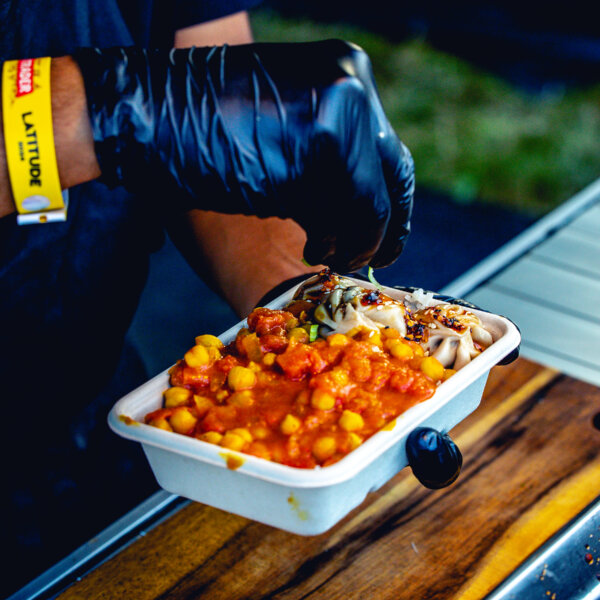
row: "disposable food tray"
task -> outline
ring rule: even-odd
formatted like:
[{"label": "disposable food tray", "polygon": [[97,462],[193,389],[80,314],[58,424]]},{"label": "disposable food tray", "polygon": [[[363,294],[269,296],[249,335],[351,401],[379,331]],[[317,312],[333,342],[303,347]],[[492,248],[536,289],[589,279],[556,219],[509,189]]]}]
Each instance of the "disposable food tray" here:
[{"label": "disposable food tray", "polygon": [[[169,492],[300,535],[316,535],[329,529],[363,501],[367,494],[378,489],[407,465],[406,438],[416,427],[425,426],[446,433],[478,407],[490,369],[520,345],[519,329],[508,319],[485,311],[473,309],[493,336],[494,343],[468,364],[439,386],[431,398],[409,409],[338,462],[322,468],[301,469],[275,463],[144,424],[144,415],[162,406],[163,393],[170,383],[167,369],[115,403],[108,417],[109,426],[120,436],[141,443],[159,485]],[[242,321],[219,336],[225,345],[233,340],[238,330],[246,324]],[[269,304],[268,308],[282,308],[293,296],[295,287]],[[384,287],[385,294],[400,299],[409,293]],[[360,280],[359,285],[366,287],[370,285]]]}]

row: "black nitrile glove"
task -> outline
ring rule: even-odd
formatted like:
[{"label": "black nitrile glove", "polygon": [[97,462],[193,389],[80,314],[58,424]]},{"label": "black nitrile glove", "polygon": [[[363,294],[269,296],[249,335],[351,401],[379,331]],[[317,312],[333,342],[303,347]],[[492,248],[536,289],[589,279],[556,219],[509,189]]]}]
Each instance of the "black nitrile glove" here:
[{"label": "black nitrile glove", "polygon": [[105,183],[168,198],[186,198],[180,207],[295,219],[309,235],[304,258],[311,264],[326,264],[341,273],[369,264],[377,268],[389,265],[399,256],[408,233],[414,185],[414,170],[411,155],[395,134],[383,112],[367,55],[356,46],[336,40],[311,43],[263,44],[166,51],[148,51],[136,48],[84,49],[74,54],[84,77],[98,160]]}]

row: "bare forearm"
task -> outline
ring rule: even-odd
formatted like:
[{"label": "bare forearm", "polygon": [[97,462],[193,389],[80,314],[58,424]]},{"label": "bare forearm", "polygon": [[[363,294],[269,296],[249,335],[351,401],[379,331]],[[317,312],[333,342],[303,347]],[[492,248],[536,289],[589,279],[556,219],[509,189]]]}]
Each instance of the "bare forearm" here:
[{"label": "bare forearm", "polygon": [[[274,218],[264,219],[196,210],[184,216],[170,229],[171,236],[192,265],[228,302],[241,318],[247,315],[264,294],[286,279],[317,270],[306,266],[301,262],[306,235],[294,221]],[[192,27],[178,32],[175,41],[176,47],[248,43],[253,41],[248,15],[242,12],[212,23]]]},{"label": "bare forearm", "polygon": [[307,267],[301,262],[306,235],[296,222],[276,218],[262,219],[240,215],[230,215],[196,210],[187,215],[185,224],[180,223],[175,232],[175,240],[194,268],[206,278],[227,300],[240,317],[245,317],[265,293],[286,279],[306,273],[317,272],[321,267]]},{"label": "bare forearm", "polygon": [[[69,56],[52,59],[51,80],[52,115],[57,161],[60,181],[63,189],[94,179],[100,175],[100,170],[94,151],[93,138],[87,110],[84,83],[77,65]],[[0,129],[0,218],[15,211],[6,164],[2,122]]]}]

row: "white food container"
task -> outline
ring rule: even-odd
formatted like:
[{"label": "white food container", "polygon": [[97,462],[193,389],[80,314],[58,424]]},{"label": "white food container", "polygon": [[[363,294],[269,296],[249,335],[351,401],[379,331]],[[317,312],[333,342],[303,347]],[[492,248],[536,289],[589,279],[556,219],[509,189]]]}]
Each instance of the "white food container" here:
[{"label": "white food container", "polygon": [[[109,414],[108,421],[112,430],[121,436],[141,443],[159,485],[169,492],[297,534],[314,535],[326,531],[362,502],[368,493],[379,488],[408,464],[405,446],[408,435],[417,427],[426,426],[445,433],[476,409],[480,402],[490,369],[520,345],[520,335],[516,326],[506,318],[483,311],[473,310],[493,336],[493,344],[439,387],[431,398],[410,408],[392,423],[334,465],[313,469],[301,469],[275,463],[144,424],[144,415],[162,406],[163,393],[169,384],[168,371],[163,372],[118,401]],[[292,299],[295,287],[268,305],[269,308],[280,308]],[[226,344],[233,340],[237,332],[246,322],[241,322],[218,337]],[[408,293],[384,287],[385,294],[401,299]],[[356,281],[363,287],[374,287],[365,282]]]}]

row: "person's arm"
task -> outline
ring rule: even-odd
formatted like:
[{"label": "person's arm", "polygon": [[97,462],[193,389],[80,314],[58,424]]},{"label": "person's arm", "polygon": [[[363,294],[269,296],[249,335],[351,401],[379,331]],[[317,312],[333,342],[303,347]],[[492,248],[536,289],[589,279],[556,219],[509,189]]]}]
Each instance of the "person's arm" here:
[{"label": "person's arm", "polygon": [[[79,68],[71,57],[61,57],[51,60],[51,83],[52,117],[58,168],[61,185],[63,189],[97,178],[100,174],[100,169],[96,158],[83,81]],[[0,218],[15,212],[14,204],[6,165],[2,115],[0,106]]]},{"label": "person's arm", "polygon": [[[305,267],[301,261],[306,236],[302,228],[293,221],[274,218],[264,219],[196,210],[180,217],[170,229],[171,236],[190,264],[218,290],[240,316],[245,316],[258,300],[275,285],[289,278],[318,270]],[[100,174],[100,168],[96,159],[83,82],[79,68],[69,56],[52,59],[51,79],[53,124],[59,176],[63,189],[97,178]],[[175,34],[176,47],[221,45],[252,42],[252,36],[247,13],[241,12],[217,20],[180,30]],[[5,159],[3,132],[0,126],[0,218],[15,212]]]},{"label": "person's arm", "polygon": [[194,25],[178,30],[175,34],[174,47],[179,48],[189,48],[195,46],[220,46],[224,44],[243,44],[253,42],[253,37],[249,17],[247,12],[243,11],[207,22]]},{"label": "person's arm", "polygon": [[194,269],[222,295],[241,318],[245,317],[265,294],[284,281],[301,275],[319,271],[321,267],[308,267],[301,261],[303,248],[306,241],[306,234],[294,221],[275,218],[261,219],[257,217],[238,215],[226,215],[214,212],[193,210],[169,229],[173,241]]},{"label": "person's arm", "polygon": [[[66,56],[51,59],[51,87],[52,117],[56,151],[60,182],[63,189],[98,178],[100,174],[100,168],[96,159],[92,131],[86,101],[84,84],[79,67],[71,57]],[[177,31],[174,44],[179,47],[189,47],[193,45],[216,45],[226,43],[245,43],[251,41],[251,33],[247,13],[241,12],[207,23],[197,25]],[[0,218],[15,212],[6,163],[4,141],[4,127],[2,117],[2,108],[0,102]]]},{"label": "person's arm", "polygon": [[[224,213],[293,219],[308,235],[302,254],[310,264],[324,263],[342,273],[369,265],[374,268],[386,267],[399,257],[409,233],[414,190],[414,164],[409,151],[397,136],[384,113],[367,54],[356,45],[342,40],[325,40],[320,42],[208,46],[168,51],[137,48],[79,49],[69,58],[57,59],[53,75],[56,135],[60,176],[64,187],[99,177],[109,187],[121,185],[131,192],[154,196],[159,189],[165,201],[165,218],[175,212],[199,209]],[[81,78],[84,83],[91,136],[82,104]],[[4,215],[14,210],[5,184]]]},{"label": "person's arm", "polygon": [[[276,218],[261,219],[251,216],[226,214],[197,210],[193,210],[179,218],[168,228],[171,238],[193,268],[223,296],[241,318],[245,317],[265,294],[280,283],[293,277],[318,271],[321,267],[307,267],[301,261],[306,240],[306,234],[298,224],[289,219],[284,220]],[[254,41],[247,13],[243,12],[178,31],[175,37],[175,48],[230,44],[249,43]]]}]

